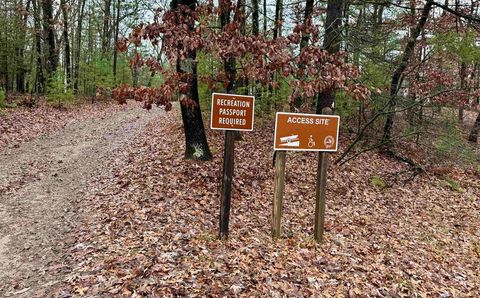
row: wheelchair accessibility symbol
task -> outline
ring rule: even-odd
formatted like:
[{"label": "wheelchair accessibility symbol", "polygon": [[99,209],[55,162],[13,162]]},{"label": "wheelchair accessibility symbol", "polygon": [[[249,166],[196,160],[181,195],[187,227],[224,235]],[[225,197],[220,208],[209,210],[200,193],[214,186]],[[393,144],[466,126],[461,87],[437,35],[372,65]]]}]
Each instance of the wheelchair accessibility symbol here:
[{"label": "wheelchair accessibility symbol", "polygon": [[308,139],[308,147],[311,148],[315,146],[315,142],[312,135],[310,135]]}]

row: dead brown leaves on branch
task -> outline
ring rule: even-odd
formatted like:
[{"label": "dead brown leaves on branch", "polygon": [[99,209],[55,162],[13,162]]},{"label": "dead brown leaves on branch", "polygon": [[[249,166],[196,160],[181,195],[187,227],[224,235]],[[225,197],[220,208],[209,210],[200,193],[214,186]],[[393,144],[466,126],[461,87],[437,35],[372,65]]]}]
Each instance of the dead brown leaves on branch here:
[{"label": "dead brown leaves on branch", "polygon": [[[361,100],[366,99],[371,92],[368,88],[357,83],[359,72],[355,66],[345,63],[343,53],[330,54],[319,45],[319,30],[311,24],[298,23],[290,35],[272,40],[264,36],[252,36],[241,34],[239,23],[234,22],[230,23],[221,30],[210,24],[216,24],[216,19],[219,13],[212,3],[198,5],[195,11],[184,6],[159,13],[151,24],[140,24],[131,31],[130,35],[121,41],[118,46],[118,50],[127,51],[129,46],[138,47],[144,42],[149,42],[154,45],[162,44],[162,48],[170,64],[174,66],[186,62],[195,64],[199,61],[189,61],[193,52],[201,52],[208,53],[223,62],[230,58],[237,59],[239,79],[255,81],[259,84],[278,87],[278,82],[272,82],[273,75],[277,73],[281,74],[285,80],[289,81],[294,91],[292,97],[312,98],[317,94],[325,90],[334,88],[345,90],[355,98]],[[189,79],[182,78],[183,73],[177,73],[177,67],[163,67],[156,58],[149,57],[143,58],[137,51],[132,59],[130,67],[135,68],[146,66],[151,71],[173,79],[166,80],[162,85],[168,85],[170,90],[174,93],[181,93],[185,98],[189,96],[181,91],[179,82],[190,83]],[[212,87],[215,83],[228,84],[228,77],[220,67],[214,79],[201,77]],[[299,53],[297,50],[303,34],[310,34],[312,41],[309,46],[304,47]],[[153,103],[148,92],[143,92],[148,107]],[[154,103],[158,105],[164,105],[167,101],[163,99]],[[234,12],[238,9],[233,7]]]},{"label": "dead brown leaves on branch", "polygon": [[136,101],[140,101],[144,102],[144,106],[147,110],[151,109],[153,104],[165,107],[166,112],[172,110],[173,93],[169,85],[163,85],[157,88],[151,88],[142,86],[140,87],[132,87],[127,84],[125,84],[119,87],[118,87],[113,90],[113,96],[119,103],[123,104],[127,104],[127,99],[132,99]]}]

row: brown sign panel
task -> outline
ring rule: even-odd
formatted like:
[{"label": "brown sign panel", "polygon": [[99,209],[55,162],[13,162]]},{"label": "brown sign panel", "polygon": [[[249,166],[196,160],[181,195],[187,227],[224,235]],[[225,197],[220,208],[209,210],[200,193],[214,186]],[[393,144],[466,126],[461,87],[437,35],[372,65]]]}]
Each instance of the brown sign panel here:
[{"label": "brown sign panel", "polygon": [[338,137],[340,116],[292,113],[277,112],[275,125],[274,150],[309,151],[320,151],[333,152],[338,150]]},{"label": "brown sign panel", "polygon": [[250,131],[253,130],[254,116],[254,96],[214,93],[212,94],[211,121],[211,129],[228,130]]}]

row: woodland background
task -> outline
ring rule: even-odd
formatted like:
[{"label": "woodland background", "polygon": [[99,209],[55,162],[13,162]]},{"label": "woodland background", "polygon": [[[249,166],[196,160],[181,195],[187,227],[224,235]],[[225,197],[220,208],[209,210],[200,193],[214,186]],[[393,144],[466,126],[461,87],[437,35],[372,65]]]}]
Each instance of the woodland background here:
[{"label": "woodland background", "polygon": [[[33,106],[39,98],[61,105],[86,96],[92,99],[100,98],[116,97],[130,97],[147,102],[146,106],[180,100],[185,103],[178,82],[192,84],[191,78],[179,77],[185,71],[178,67],[179,61],[189,61],[189,55],[195,55],[195,83],[199,96],[188,96],[204,111],[208,111],[211,91],[255,94],[257,98],[257,113],[269,116],[278,110],[311,111],[317,101],[317,113],[323,106],[332,106],[335,92],[335,111],[343,117],[343,130],[357,135],[355,143],[369,133],[376,135],[377,142],[366,147],[383,147],[391,138],[391,129],[396,114],[408,115],[407,122],[399,127],[394,139],[407,139],[419,146],[423,139],[438,152],[473,160],[473,153],[466,140],[476,144],[480,119],[478,115],[479,60],[480,56],[478,32],[478,1],[337,1],[323,2],[267,1],[204,3],[193,1],[54,1],[6,1],[2,2],[0,44],[0,104],[5,107],[17,104]],[[192,8],[198,6],[196,14],[189,16],[194,22],[185,33],[178,27],[189,22],[186,18],[173,24],[168,15],[184,6]],[[463,124],[466,110],[477,121],[469,122],[469,136],[462,135],[457,124]],[[196,125],[189,126],[184,114],[185,127],[202,140],[203,152],[209,152],[202,131],[194,132]],[[151,94],[129,94],[125,84],[136,89],[147,86]],[[190,37],[188,47],[178,41]],[[245,47],[254,41],[258,43],[256,49]],[[337,62],[338,69],[327,68]],[[201,30],[196,36],[189,33]],[[269,49],[269,54],[259,48]],[[188,150],[189,138],[186,132]]]},{"label": "woodland background", "polygon": [[[163,1],[107,0],[0,0],[0,146],[9,154],[1,155],[0,170],[0,205],[10,201],[2,234],[25,227],[36,229],[40,240],[25,245],[20,237],[10,251],[28,255],[25,274],[4,279],[0,265],[0,291],[27,296],[36,290],[52,293],[43,276],[30,272],[34,267],[53,280],[58,296],[150,296],[215,295],[324,296],[429,297],[479,296],[480,152],[480,0],[336,0],[316,1],[267,0],[209,1],[181,0]],[[325,242],[318,245],[311,239],[316,155],[312,153],[288,153],[282,239],[272,241],[270,231],[273,189],[272,148],[274,112],[282,111],[320,113],[328,106],[341,116],[340,151],[330,155]],[[223,133],[208,129],[211,92],[255,95],[255,131],[237,134],[231,233],[229,241],[217,241],[217,233]],[[26,208],[15,207],[18,201],[30,207],[30,197],[20,192],[26,184],[27,194],[42,194],[39,206],[51,206],[61,213],[66,205],[71,212],[54,219],[45,211],[14,217]],[[30,248],[46,244],[59,249],[58,253],[32,257]],[[49,232],[65,226],[66,217],[73,229],[55,237]],[[49,202],[58,193],[62,204]],[[48,191],[36,186],[47,180]],[[45,264],[30,262],[45,257]],[[52,139],[35,138],[48,134]],[[30,147],[29,140],[41,143]]]}]

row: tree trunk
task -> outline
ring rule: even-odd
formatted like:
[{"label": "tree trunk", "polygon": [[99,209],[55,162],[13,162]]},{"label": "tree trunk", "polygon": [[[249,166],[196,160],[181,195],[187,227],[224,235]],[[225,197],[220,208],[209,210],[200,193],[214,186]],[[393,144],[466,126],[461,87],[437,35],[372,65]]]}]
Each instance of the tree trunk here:
[{"label": "tree trunk", "polygon": [[25,92],[25,74],[26,72],[24,58],[24,50],[23,46],[19,46],[21,47],[16,48],[15,55],[16,59],[17,67],[15,78],[15,88],[17,92],[21,92],[21,93]]},{"label": "tree trunk", "polygon": [[[307,0],[306,3],[304,14],[304,25],[307,26],[311,26],[313,9],[314,4],[314,0]],[[300,44],[300,51],[305,47],[307,46],[309,42],[310,34],[304,32],[301,39]]]},{"label": "tree trunk", "polygon": [[240,24],[240,32],[242,35],[246,35],[246,27],[245,8],[245,0],[238,0],[236,9],[234,19],[235,22]]},{"label": "tree trunk", "polygon": [[480,129],[480,111],[477,116],[476,120],[471,130],[469,137],[469,141],[473,143],[477,143],[479,133]]},{"label": "tree trunk", "polygon": [[96,73],[96,69],[94,64],[95,60],[95,56],[96,40],[97,35],[95,29],[96,20],[95,16],[94,7],[93,5],[89,6],[88,19],[88,26],[87,30],[88,36],[87,43],[86,64],[90,66],[89,69],[92,71],[87,75],[89,75],[89,79],[84,80],[84,89],[88,95],[92,96],[92,101],[94,101],[96,92],[95,88],[96,80],[95,81]]},{"label": "tree trunk", "polygon": [[263,30],[264,34],[266,33],[267,29],[267,22],[268,18],[267,9],[267,0],[264,0],[263,3]]},{"label": "tree trunk", "polygon": [[69,88],[71,83],[71,66],[70,45],[69,37],[68,24],[68,17],[67,6],[65,0],[61,0],[60,5],[62,10],[63,20],[63,30],[64,52],[64,57],[66,82],[67,88]]},{"label": "tree trunk", "polygon": [[[465,62],[461,62],[460,71],[459,76],[460,74],[460,89],[463,90],[465,89],[466,69],[466,64]],[[464,117],[464,109],[465,105],[464,98],[462,98],[461,97],[459,105],[460,104],[458,111],[458,121],[460,124],[463,123]]]},{"label": "tree trunk", "polygon": [[[304,14],[304,18],[303,23],[306,29],[307,28],[309,28],[312,24],[312,16],[313,10],[314,0],[307,0],[306,2]],[[299,111],[299,109],[300,111],[304,101],[302,97],[298,96],[299,97],[294,98],[292,103],[291,104],[290,108],[292,112]],[[301,38],[300,45],[300,53],[304,47],[308,46],[309,41],[310,37],[310,34],[306,33],[306,31],[304,28],[304,31]],[[304,69],[306,65],[300,64],[299,67],[300,69]],[[302,79],[302,80],[305,79],[305,75]]]},{"label": "tree trunk", "polygon": [[415,44],[418,37],[424,28],[433,5],[432,1],[428,0],[422,10],[422,14],[420,19],[417,25],[409,38],[402,56],[400,63],[397,67],[392,77],[390,89],[390,98],[388,106],[388,110],[387,119],[384,127],[384,131],[382,140],[385,144],[391,142],[391,137],[394,120],[395,113],[394,113],[397,103],[397,94],[401,77],[408,64],[409,60],[413,53]]},{"label": "tree trunk", "polygon": [[[185,159],[204,160],[210,160],[212,157],[205,134],[204,126],[200,107],[198,91],[198,81],[197,72],[196,51],[192,50],[188,52],[187,59],[183,61],[177,60],[176,68],[178,73],[190,73],[191,77],[189,81],[187,78],[188,90],[185,95],[191,99],[195,104],[195,106],[191,107],[181,104],[181,111],[184,128],[185,138]],[[183,5],[187,6],[193,11],[195,11],[197,0],[172,0],[171,4],[171,8],[175,10],[179,9],[179,5]],[[189,30],[195,30],[194,22],[189,20],[188,24]]]},{"label": "tree trunk", "polygon": [[[132,81],[132,85],[133,87],[137,87],[138,86],[139,76],[139,67],[135,65],[132,65],[131,68]],[[135,49],[134,56],[138,54],[138,48],[136,47]]]},{"label": "tree trunk", "polygon": [[[3,48],[4,46],[2,59],[3,61],[3,68],[2,72],[5,90],[8,94],[10,83],[9,85],[10,80],[9,75],[9,62],[8,58],[9,50],[9,43],[8,39],[9,29],[10,29],[7,22],[8,22],[8,12],[7,1],[4,1],[4,5],[3,10],[4,14],[2,14],[2,18],[5,20],[2,37],[3,41]],[[0,82],[1,84],[1,79]]]},{"label": "tree trunk", "polygon": [[[224,71],[227,77],[228,81],[226,89],[226,93],[235,93],[236,87],[236,58],[230,57],[223,61]],[[219,6],[221,11],[220,14],[221,27],[223,28],[230,23],[230,14],[231,0],[221,0]]]},{"label": "tree trunk", "polygon": [[80,66],[81,52],[82,30],[83,21],[85,4],[86,0],[79,0],[78,6],[79,8],[77,24],[76,39],[74,71],[74,93],[78,95],[79,81],[79,74]]},{"label": "tree trunk", "polygon": [[275,13],[275,21],[273,35],[273,39],[275,39],[280,36],[282,36],[282,32],[283,14],[283,0],[276,0]]},{"label": "tree trunk", "polygon": [[[236,60],[234,57],[230,57],[223,60],[223,65],[224,71],[228,80],[227,85],[225,92],[229,94],[235,94],[237,91],[237,87],[242,87],[248,85],[248,81],[241,79],[237,82]],[[230,0],[219,1],[220,13],[220,18],[222,30],[230,23],[231,5],[232,4]],[[245,34],[244,30],[241,29],[245,27],[245,18],[243,12],[243,8],[245,4],[244,0],[238,0],[236,9],[234,17],[234,22],[240,24],[240,30],[241,34]],[[238,141],[242,140],[242,136],[240,131],[234,131],[234,139]]]},{"label": "tree trunk", "polygon": [[117,46],[119,35],[120,12],[120,4],[121,4],[120,0],[117,0],[116,6],[115,25],[114,43],[113,60],[113,68],[112,70],[115,84],[116,84],[117,78],[117,63],[118,55]]},{"label": "tree trunk", "polygon": [[[466,63],[462,61],[460,67],[459,76],[460,74],[460,89],[464,90],[465,86],[466,67]],[[463,98],[459,99],[461,100],[458,110],[458,121],[461,125],[462,124],[464,119],[464,105]],[[456,33],[458,34],[459,32],[459,26],[461,26],[461,20],[457,17],[455,20]],[[458,12],[459,8],[459,0],[455,0],[455,11]],[[472,7],[473,5],[473,0],[472,2]]]},{"label": "tree trunk", "polygon": [[[257,0],[252,0],[253,11],[252,14],[252,33],[255,37],[259,35],[259,1]],[[251,91],[254,96],[258,96],[257,83],[254,79],[252,82],[252,86]],[[244,94],[248,94],[249,90],[246,90]],[[243,21],[245,22],[245,17]],[[247,86],[245,87],[248,87],[248,83]]]},{"label": "tree trunk", "polygon": [[36,70],[33,89],[32,88],[32,92],[36,95],[44,92],[45,88],[45,78],[43,74],[42,51],[41,42],[41,38],[40,33],[41,35],[40,15],[39,8],[37,4],[37,0],[32,0],[32,5],[34,12],[35,49],[35,58]]},{"label": "tree trunk", "polygon": [[[343,33],[344,38],[346,41],[350,40],[350,11],[349,13],[350,7],[350,3],[346,2],[344,7],[343,16],[344,16]],[[346,42],[345,41],[343,50],[345,53],[345,63],[349,64],[350,62],[350,52],[350,47],[348,42]]]},{"label": "tree trunk", "polygon": [[341,27],[342,23],[343,11],[345,3],[345,0],[328,0],[327,8],[327,12],[325,26],[325,35],[324,39],[323,46],[329,53],[335,53],[340,50],[341,34]]},{"label": "tree trunk", "polygon": [[259,35],[259,5],[258,0],[252,0],[252,35],[256,35],[255,36]]},{"label": "tree trunk", "polygon": [[56,46],[55,34],[54,29],[55,23],[53,17],[53,0],[41,0],[43,16],[43,26],[44,36],[46,44],[45,67],[48,80],[52,77],[57,68],[58,64],[58,56]]},{"label": "tree trunk", "polygon": [[[340,50],[341,32],[342,18],[343,14],[344,2],[346,0],[328,0],[327,7],[327,12],[325,26],[325,35],[323,43],[323,47],[331,54],[338,52]],[[333,108],[334,100],[334,90],[328,89],[318,94],[316,113],[321,114],[324,108]]]},{"label": "tree trunk", "polygon": [[110,28],[109,23],[110,25],[111,10],[111,6],[112,0],[104,0],[104,14],[103,21],[102,42],[102,57],[105,58],[108,56],[108,52],[110,47]]},{"label": "tree trunk", "polygon": [[[359,13],[356,24],[356,27],[363,28],[364,28],[365,24],[365,5],[362,5],[360,9],[359,8]],[[354,65],[359,66],[360,64],[360,56],[361,50],[360,52],[360,47],[356,46],[354,47],[353,48],[353,61],[352,61]]]},{"label": "tree trunk", "polygon": [[382,24],[383,22],[383,15],[384,9],[385,7],[383,3],[379,4],[379,7],[377,12],[376,25],[378,26]]},{"label": "tree trunk", "polygon": [[[246,28],[245,5],[245,0],[238,0],[236,10],[234,16],[234,23],[240,24],[240,32],[242,35],[246,35]],[[233,79],[237,79],[238,80],[236,86],[237,88],[232,92],[240,92],[236,89],[241,88],[242,90],[242,94],[248,95],[248,88],[249,82],[247,77],[245,76],[241,76],[237,78],[236,71],[236,61],[235,59],[233,66],[235,69],[235,74],[233,75]],[[242,139],[239,137],[241,133],[237,132],[237,140]]]},{"label": "tree trunk", "polygon": [[[16,92],[25,92],[25,82],[26,72],[25,57],[26,35],[26,31],[28,19],[28,13],[23,18],[20,16],[17,18],[20,29],[19,43],[16,48],[15,53],[17,65],[16,76],[15,83],[16,81]],[[25,9],[26,12],[29,12],[31,1],[27,1]],[[22,9],[22,3],[20,0],[20,6]]]}]

